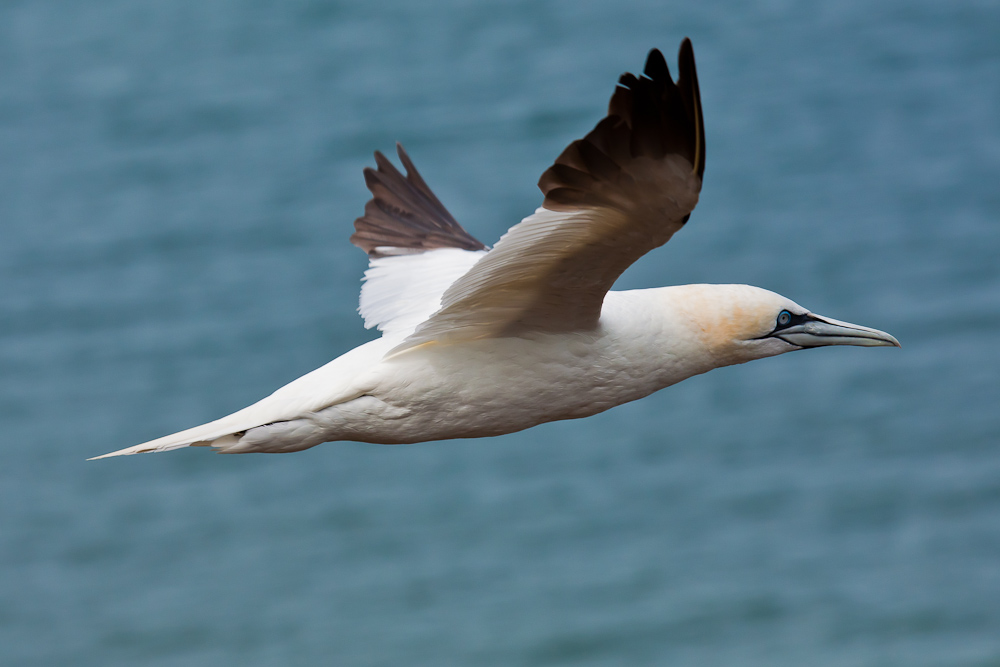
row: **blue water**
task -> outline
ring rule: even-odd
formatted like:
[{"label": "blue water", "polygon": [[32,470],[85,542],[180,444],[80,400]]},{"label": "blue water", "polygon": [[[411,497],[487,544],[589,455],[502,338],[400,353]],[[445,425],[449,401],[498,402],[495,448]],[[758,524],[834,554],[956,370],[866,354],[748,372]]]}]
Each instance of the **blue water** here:
[{"label": "blue water", "polygon": [[[1000,665],[1000,5],[986,1],[895,0],[804,3],[547,1],[410,3],[37,1],[0,5],[0,665],[812,665],[827,666]],[[686,229],[619,280],[621,288],[692,282],[745,282],[777,290],[819,313],[884,329],[899,337],[904,349],[827,349],[722,369],[586,421],[552,424],[501,438],[395,447],[337,443],[294,455],[227,457],[200,450],[86,463],[83,459],[228,414],[369,338],[354,309],[365,257],[346,240],[367,198],[360,170],[400,139],[443,201],[474,234],[489,243],[538,204],[537,177],[567,143],[593,127],[621,71],[638,69],[652,45],[672,54],[685,34],[696,47],[708,136],[708,165],[701,203]]]}]

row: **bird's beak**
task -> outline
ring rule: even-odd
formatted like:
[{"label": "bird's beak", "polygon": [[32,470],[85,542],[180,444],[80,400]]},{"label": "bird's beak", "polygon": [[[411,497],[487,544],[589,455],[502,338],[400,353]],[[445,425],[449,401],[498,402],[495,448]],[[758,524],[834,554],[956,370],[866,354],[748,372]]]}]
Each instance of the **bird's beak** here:
[{"label": "bird's beak", "polygon": [[834,345],[876,346],[890,346],[901,347],[896,338],[885,332],[854,324],[839,321],[809,313],[807,322],[780,330],[773,335],[791,344],[804,348]]}]

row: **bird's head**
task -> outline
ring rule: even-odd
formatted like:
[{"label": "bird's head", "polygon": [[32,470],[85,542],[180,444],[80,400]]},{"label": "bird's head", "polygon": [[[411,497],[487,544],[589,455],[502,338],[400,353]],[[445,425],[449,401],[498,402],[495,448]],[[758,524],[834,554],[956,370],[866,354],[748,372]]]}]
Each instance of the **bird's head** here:
[{"label": "bird's head", "polygon": [[684,300],[684,311],[697,330],[719,365],[735,364],[797,350],[837,345],[874,346],[901,346],[894,337],[882,331],[817,315],[779,294],[760,288],[744,285],[691,285],[686,287],[691,291]]}]

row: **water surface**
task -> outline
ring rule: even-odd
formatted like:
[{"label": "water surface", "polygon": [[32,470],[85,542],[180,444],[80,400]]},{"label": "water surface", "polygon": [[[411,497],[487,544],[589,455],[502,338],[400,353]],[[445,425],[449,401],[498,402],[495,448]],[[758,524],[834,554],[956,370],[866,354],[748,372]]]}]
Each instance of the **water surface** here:
[{"label": "water surface", "polygon": [[[172,2],[153,5],[97,0],[12,2],[0,6],[0,419],[0,663],[15,665],[221,665],[1000,665],[1000,340],[1000,11],[994,3],[897,0],[828,3],[498,2],[475,3]],[[711,373],[586,421],[552,424],[501,438],[391,448],[338,442],[295,455],[223,457],[202,450],[88,463],[82,459],[223,416],[369,338],[355,311],[364,255],[345,240],[367,197],[360,170],[401,140],[442,200],[473,234],[490,243],[540,202],[535,180],[564,146],[600,119],[618,73],[639,69],[650,46],[673,54],[685,34],[695,43],[708,135],[708,164],[701,204],[686,229],[618,281],[623,288],[692,282],[741,282],[774,289],[820,313],[891,331],[904,349],[819,349]]]}]

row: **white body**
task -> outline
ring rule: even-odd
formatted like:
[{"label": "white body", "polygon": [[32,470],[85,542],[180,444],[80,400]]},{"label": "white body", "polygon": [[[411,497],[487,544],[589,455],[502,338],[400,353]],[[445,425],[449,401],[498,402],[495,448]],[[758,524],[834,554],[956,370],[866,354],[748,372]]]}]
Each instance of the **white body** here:
[{"label": "white body", "polygon": [[710,369],[789,351],[793,347],[775,338],[748,344],[730,335],[731,318],[704,314],[731,312],[726,304],[768,301],[802,310],[783,297],[758,288],[739,285],[690,285],[607,293],[598,328],[587,332],[541,333],[449,343],[428,343],[391,355],[400,338],[388,335],[361,346],[287,385],[258,402],[222,419],[114,453],[119,454],[170,450],[188,446],[212,446],[225,453],[299,451],[327,441],[346,440],[393,444],[452,438],[490,436],[522,430],[544,422],[589,416],[637,399]]},{"label": "white body", "polygon": [[[372,341],[319,369],[347,399],[296,419],[249,431],[227,451],[267,451],[301,449],[330,440],[351,440],[388,444],[409,443],[450,438],[491,436],[521,430],[548,421],[585,417],[640,398],[718,365],[689,321],[669,305],[671,292],[682,292],[683,287],[608,293],[600,326],[595,331],[488,339],[445,345],[428,344],[382,359],[392,342]],[[289,393],[312,379],[308,375],[281,391]],[[358,366],[369,369],[356,375]],[[257,405],[264,409],[270,398]]]}]

